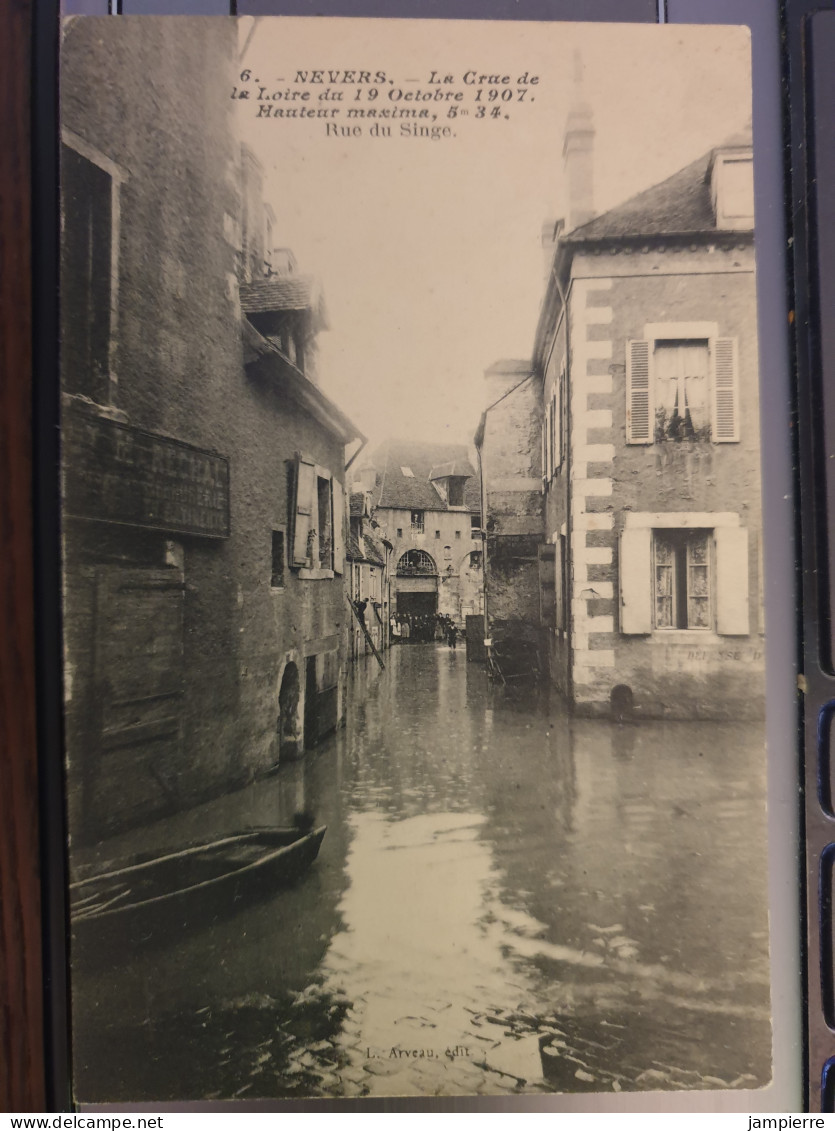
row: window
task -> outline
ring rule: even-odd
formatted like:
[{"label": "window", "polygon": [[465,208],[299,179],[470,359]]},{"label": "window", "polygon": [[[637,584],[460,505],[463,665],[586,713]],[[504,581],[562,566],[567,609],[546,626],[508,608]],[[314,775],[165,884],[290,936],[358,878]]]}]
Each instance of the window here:
[{"label": "window", "polygon": [[396,533],[397,538],[399,539],[403,537],[403,529],[401,528],[397,528]]},{"label": "window", "polygon": [[110,354],[114,282],[113,261],[114,239],[114,179],[110,172],[65,143],[62,147],[61,177],[62,185],[62,366],[65,390],[70,393],[85,395],[100,405],[110,403]]},{"label": "window", "polygon": [[711,191],[717,228],[727,230],[751,230],[754,226],[754,191],[752,158],[750,152],[739,151],[734,154],[717,155],[712,172]]},{"label": "window", "polygon": [[285,557],[285,537],[283,531],[272,531],[272,538],[271,567],[271,588],[284,588]]},{"label": "window", "polygon": [[437,576],[437,567],[431,556],[421,550],[410,550],[399,559],[397,567],[397,575],[402,577],[417,576]]},{"label": "window", "polygon": [[545,628],[553,629],[557,628],[556,603],[556,546],[549,543],[538,547],[538,566],[540,610],[540,624]]},{"label": "window", "polygon": [[441,534],[440,530],[435,530],[435,539],[440,539],[441,535]]},{"label": "window", "polygon": [[481,570],[483,567],[483,551],[472,551],[469,555],[468,565],[471,570]]},{"label": "window", "polygon": [[290,509],[293,520],[292,545],[292,567],[310,571],[307,576],[330,576],[344,573],[344,534],[345,512],[343,487],[326,469],[315,464],[309,457],[299,455],[293,465],[289,483]]},{"label": "window", "polygon": [[475,537],[479,536],[481,531],[481,520],[480,515],[474,514],[470,518],[471,524],[471,534]]},{"label": "window", "polygon": [[655,343],[654,366],[655,422],[655,441],[710,438],[708,386],[708,345],[706,341],[659,341]]},{"label": "window", "polygon": [[710,597],[711,581],[709,532],[704,530],[655,530],[653,534],[654,578],[654,628],[659,629],[709,629],[712,623]]},{"label": "window", "polygon": [[676,631],[713,631],[721,635],[750,635],[749,585],[749,530],[741,526],[739,515],[731,512],[700,512],[652,513],[630,512],[618,542],[618,575],[620,591],[620,631],[625,634],[646,634]]},{"label": "window", "polygon": [[318,545],[314,550],[314,565],[317,564],[322,568],[332,568],[332,515],[331,482],[330,477],[317,476],[317,503],[318,531]]},{"label": "window", "polygon": [[[646,326],[648,337],[628,342],[626,364],[627,407],[626,412],[627,443],[640,444],[702,440],[717,443],[739,441],[738,377],[735,339],[716,337],[713,324],[671,325]],[[669,331],[706,330],[705,334],[676,334]]]},{"label": "window", "polygon": [[448,477],[448,506],[464,506],[464,492],[466,480],[462,477]]},{"label": "window", "polygon": [[411,529],[413,533],[424,534],[424,511],[414,510],[411,513]]},{"label": "window", "polygon": [[451,561],[452,557],[452,549],[450,545],[444,545],[444,561]]},{"label": "window", "polygon": [[460,530],[456,530],[455,532],[455,536],[456,540],[460,540],[462,535]]},{"label": "window", "polygon": [[546,392],[547,398],[542,429],[542,476],[544,483],[548,483],[561,467],[563,455],[563,437],[564,415],[563,402],[566,383],[566,361],[563,357],[558,374],[554,368],[553,353],[548,366],[548,372],[553,376],[548,395],[548,380],[546,376]]}]

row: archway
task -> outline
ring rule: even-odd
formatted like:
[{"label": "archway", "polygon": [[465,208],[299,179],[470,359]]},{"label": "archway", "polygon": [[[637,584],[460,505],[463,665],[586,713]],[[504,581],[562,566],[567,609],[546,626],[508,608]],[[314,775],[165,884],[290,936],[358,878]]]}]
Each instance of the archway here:
[{"label": "archway", "polygon": [[396,574],[396,614],[412,618],[432,617],[438,610],[438,568],[433,558],[423,550],[410,549],[398,559]]},{"label": "archway", "polygon": [[436,577],[438,573],[437,566],[433,558],[423,550],[411,549],[402,555],[397,564],[397,576],[406,578],[417,577]]},{"label": "archway", "polygon": [[294,662],[288,662],[283,675],[279,695],[279,713],[277,726],[279,754],[279,762],[297,757],[300,752],[298,725],[298,710],[300,695],[300,687],[299,672]]}]

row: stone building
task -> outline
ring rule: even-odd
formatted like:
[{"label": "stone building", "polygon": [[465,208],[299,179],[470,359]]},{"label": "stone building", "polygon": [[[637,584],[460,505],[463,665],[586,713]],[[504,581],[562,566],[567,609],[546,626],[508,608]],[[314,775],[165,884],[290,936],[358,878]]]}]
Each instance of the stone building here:
[{"label": "stone building", "polygon": [[[352,491],[349,496],[349,536],[346,555],[348,563],[350,598],[364,619],[365,626],[375,648],[380,652],[388,646],[390,597],[389,590],[389,560],[392,549],[391,544],[378,536],[376,522],[372,521],[369,495],[362,491]],[[372,652],[370,644],[355,618],[352,624],[351,658],[355,660]]]},{"label": "stone building", "polygon": [[[488,374],[493,398],[476,434],[484,474],[487,535],[486,594],[489,621],[507,599],[494,558],[503,552],[502,535],[535,525],[534,477],[540,476],[539,618],[544,629],[552,681],[579,711],[592,714],[717,718],[758,716],[763,710],[762,555],[752,155],[750,132],[727,139],[667,179],[599,216],[593,198],[594,126],[592,114],[579,89],[566,126],[564,148],[567,218],[543,226],[546,281],[527,381],[523,363],[498,363]],[[535,614],[531,547],[514,605],[528,622]]]},{"label": "stone building", "polygon": [[549,278],[535,342],[534,367],[542,382],[545,537],[554,548],[554,618],[549,627],[553,681],[584,711],[691,717],[754,716],[763,710],[762,569],[757,340],[753,231],[753,189],[751,139],[742,135],[719,145],[668,179],[602,215],[555,234]]},{"label": "stone building", "polygon": [[346,529],[343,495],[345,447],[358,431],[310,377],[316,337],[326,324],[318,289],[283,256],[278,275],[268,260],[271,216],[258,210],[257,161],[241,149],[229,90],[237,55],[235,21],[151,21],[104,18],[68,23],[62,57],[63,322],[62,373],[66,734],[71,829],[75,838],[99,838],[249,782],[311,745],[342,717],[347,651],[347,616],[343,578]]},{"label": "stone building", "polygon": [[373,453],[368,466],[358,474],[358,484],[369,490],[373,517],[379,525],[379,532],[391,545],[391,611],[396,614],[447,614],[463,628],[466,616],[483,612],[481,512],[479,480],[465,445],[388,440]]},{"label": "stone building", "polygon": [[540,559],[542,554],[543,506],[540,454],[540,392],[529,360],[501,360],[485,372],[487,408],[483,412],[475,438],[481,474],[484,527],[485,636],[540,643],[542,619],[540,573]]}]

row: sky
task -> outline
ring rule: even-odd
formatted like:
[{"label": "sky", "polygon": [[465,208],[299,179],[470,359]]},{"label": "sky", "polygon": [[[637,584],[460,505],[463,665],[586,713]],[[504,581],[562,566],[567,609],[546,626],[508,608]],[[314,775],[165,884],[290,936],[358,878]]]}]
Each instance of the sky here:
[{"label": "sky", "polygon": [[[455,136],[438,140],[399,136],[400,121],[390,122],[391,138],[370,137],[367,120],[361,137],[328,137],[324,121],[257,118],[255,101],[237,101],[242,135],[265,167],[265,197],[276,213],[275,243],[293,248],[300,272],[316,275],[324,292],[330,327],[318,340],[321,385],[373,443],[387,436],[469,443],[487,400],[482,373],[498,358],[529,358],[544,287],[544,261],[540,240],[543,221],[565,215],[562,146],[567,111],[578,97],[575,60],[582,59],[582,96],[594,115],[594,207],[599,213],[660,181],[751,122],[749,39],[746,29],[701,26],[270,18],[241,21],[242,67],[251,68],[251,99],[256,78],[269,90],[306,89],[292,82],[298,69],[363,69],[387,73],[374,105],[414,105],[388,101],[388,90],[431,91],[430,72],[454,75],[449,90],[466,90],[467,119],[447,120],[447,104],[424,103]],[[474,86],[462,83],[465,72],[509,74],[514,93],[521,75],[539,75],[522,102],[501,106],[509,115],[475,120]],[[319,84],[307,106],[337,106],[344,112],[358,89],[348,84],[343,103],[318,102]]]}]

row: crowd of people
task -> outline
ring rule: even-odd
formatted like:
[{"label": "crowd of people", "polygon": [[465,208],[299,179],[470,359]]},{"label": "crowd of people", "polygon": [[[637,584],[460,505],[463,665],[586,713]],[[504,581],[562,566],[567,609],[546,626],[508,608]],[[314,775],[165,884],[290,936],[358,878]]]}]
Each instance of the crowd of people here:
[{"label": "crowd of people", "polygon": [[394,613],[390,619],[390,635],[391,643],[414,643],[445,642],[454,650],[461,631],[448,614]]}]

